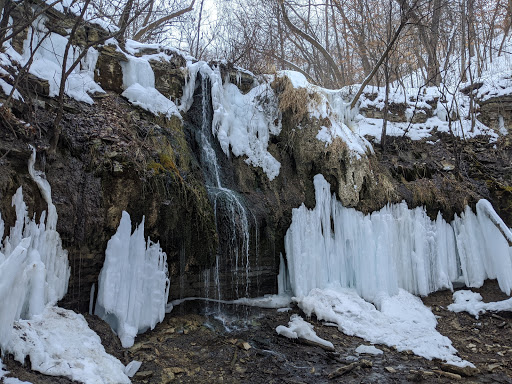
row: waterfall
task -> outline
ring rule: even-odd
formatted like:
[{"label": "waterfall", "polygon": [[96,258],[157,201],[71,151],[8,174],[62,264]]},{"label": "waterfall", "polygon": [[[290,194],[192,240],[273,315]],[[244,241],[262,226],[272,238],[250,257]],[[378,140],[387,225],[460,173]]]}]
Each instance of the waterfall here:
[{"label": "waterfall", "polygon": [[[211,272],[205,272],[205,291],[207,295],[213,294],[215,299],[224,299],[222,292],[222,286],[229,286],[232,290],[231,295],[237,298],[244,296],[248,296],[250,280],[249,276],[251,270],[249,257],[250,239],[248,212],[241,199],[234,191],[223,185],[221,177],[221,171],[216,152],[213,145],[215,139],[212,132],[211,91],[208,76],[204,73],[201,77],[202,111],[202,121],[198,138],[200,149],[200,158],[205,178],[208,195],[214,210],[216,229],[219,236],[219,246],[215,258],[215,263]],[[213,275],[214,293],[210,288],[212,274]]]}]

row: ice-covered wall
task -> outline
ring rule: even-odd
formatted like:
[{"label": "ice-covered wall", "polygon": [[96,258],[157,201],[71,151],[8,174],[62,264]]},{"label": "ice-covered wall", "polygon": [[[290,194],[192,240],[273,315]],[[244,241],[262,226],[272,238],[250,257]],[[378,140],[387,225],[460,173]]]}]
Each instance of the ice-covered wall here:
[{"label": "ice-covered wall", "polygon": [[454,281],[461,281],[472,287],[481,286],[486,278],[497,278],[501,289],[509,295],[512,287],[512,250],[507,239],[512,240],[510,231],[493,210],[489,202],[482,200],[477,204],[477,216],[468,208],[449,225],[440,215],[433,222],[422,208],[409,209],[405,203],[386,206],[380,211],[365,215],[353,209],[343,207],[330,192],[330,186],[322,175],[316,175],[314,179],[316,195],[316,207],[309,211],[304,205],[293,211],[292,223],[285,237],[285,243],[291,287],[296,296],[306,296],[313,288],[354,287],[360,295],[368,301],[377,302],[380,294],[394,295],[402,288],[414,294],[426,295],[442,288],[451,288]]},{"label": "ice-covered wall", "polygon": [[146,244],[144,237],[144,221],[131,233],[131,222],[129,214],[124,211],[117,231],[109,241],[107,246],[104,265],[99,276],[99,286],[95,314],[107,321],[120,338],[124,348],[132,347],[136,335],[156,326],[157,323],[162,321],[165,315],[165,308],[169,293],[169,284],[167,260],[166,254],[161,249],[158,243],[153,243],[149,238]]},{"label": "ice-covered wall", "polygon": [[[0,347],[4,347],[11,337],[13,321],[20,319],[30,319],[42,313],[46,305],[53,305],[64,296],[67,290],[70,273],[68,262],[67,251],[62,249],[62,242],[56,229],[57,219],[57,213],[51,199],[51,190],[50,186],[42,174],[34,169],[36,153],[34,149],[29,162],[29,173],[38,186],[43,197],[48,205],[48,215],[43,211],[38,224],[35,217],[30,219],[28,215],[27,207],[23,200],[22,187],[18,189],[12,200],[16,213],[16,222],[0,245],[0,297],[2,301],[0,308]],[[4,232],[4,223],[0,216],[0,238]]]}]

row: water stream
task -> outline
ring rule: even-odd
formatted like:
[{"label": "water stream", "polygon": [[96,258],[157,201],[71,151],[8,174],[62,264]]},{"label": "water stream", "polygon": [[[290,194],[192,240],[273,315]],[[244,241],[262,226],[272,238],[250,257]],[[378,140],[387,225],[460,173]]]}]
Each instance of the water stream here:
[{"label": "water stream", "polygon": [[200,153],[200,159],[204,172],[208,196],[213,206],[217,232],[219,236],[219,245],[215,258],[215,264],[211,269],[204,272],[205,290],[205,295],[219,300],[224,299],[223,290],[229,288],[231,298],[245,297],[249,295],[250,273],[251,269],[249,257],[250,245],[250,230],[248,217],[250,213],[246,208],[240,197],[233,191],[223,185],[220,167],[215,149],[213,144],[215,139],[212,133],[212,123],[211,94],[208,76],[201,76],[202,109],[202,121],[199,137]]}]

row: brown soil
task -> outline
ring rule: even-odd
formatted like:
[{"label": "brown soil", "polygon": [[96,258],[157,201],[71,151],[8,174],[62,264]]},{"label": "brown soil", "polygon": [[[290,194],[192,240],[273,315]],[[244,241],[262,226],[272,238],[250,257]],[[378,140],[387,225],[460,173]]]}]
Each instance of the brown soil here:
[{"label": "brown soil", "polygon": [[[144,362],[133,380],[134,383],[288,383],[329,383],[334,382],[361,383],[405,383],[410,382],[445,383],[457,380],[476,383],[512,383],[512,313],[485,314],[476,319],[466,313],[454,313],[447,310],[447,306],[452,302],[452,292],[443,290],[423,299],[438,317],[438,331],[450,338],[461,357],[474,363],[480,372],[470,377],[448,372],[441,361],[430,361],[408,353],[400,353],[386,346],[376,345],[385,353],[377,356],[356,354],[355,350],[360,344],[369,344],[360,338],[346,336],[333,327],[324,326],[314,318],[310,320],[319,336],[333,342],[336,352],[328,352],[319,347],[301,343],[277,335],[275,328],[279,325],[286,325],[292,313],[301,313],[297,307],[288,312],[279,312],[275,310],[208,304],[205,310],[205,302],[188,302],[176,307],[170,315],[152,331],[139,336],[131,350],[122,350],[109,328],[96,317],[86,317],[91,326],[102,338],[107,349],[125,364],[134,359]],[[9,359],[3,359],[13,376],[35,383],[70,383],[68,379],[49,377],[31,372]],[[494,301],[507,299],[494,281],[488,281],[482,288],[476,289],[483,297],[484,301]]]}]

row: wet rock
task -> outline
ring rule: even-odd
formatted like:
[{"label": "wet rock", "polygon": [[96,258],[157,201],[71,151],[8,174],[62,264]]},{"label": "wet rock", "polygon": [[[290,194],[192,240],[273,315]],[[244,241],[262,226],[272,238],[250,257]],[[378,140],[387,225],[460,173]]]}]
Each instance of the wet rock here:
[{"label": "wet rock", "polygon": [[150,371],[140,371],[136,373],[135,376],[136,379],[143,379],[141,380],[147,379],[153,376],[154,372]]},{"label": "wet rock", "polygon": [[395,373],[397,372],[395,368],[391,367],[385,367],[385,370],[390,373]]},{"label": "wet rock", "polygon": [[461,380],[462,378],[462,376],[458,374],[445,371],[441,370],[434,370],[434,372],[442,376],[449,378],[453,380]]}]

